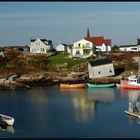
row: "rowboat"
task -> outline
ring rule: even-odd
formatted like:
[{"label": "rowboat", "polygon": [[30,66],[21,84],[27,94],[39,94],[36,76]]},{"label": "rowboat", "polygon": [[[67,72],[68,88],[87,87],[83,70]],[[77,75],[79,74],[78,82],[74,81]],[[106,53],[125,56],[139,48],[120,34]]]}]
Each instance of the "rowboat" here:
[{"label": "rowboat", "polygon": [[11,117],[6,115],[0,114],[0,123],[4,125],[7,125],[12,126],[14,123],[14,118]]},{"label": "rowboat", "polygon": [[75,88],[85,88],[86,86],[86,84],[60,84],[60,88],[62,89]]},{"label": "rowboat", "polygon": [[87,83],[87,86],[90,88],[108,88],[116,86],[116,84],[115,83],[107,84],[95,84]]},{"label": "rowboat", "polygon": [[129,76],[127,80],[121,80],[121,86],[122,88],[135,89],[140,89],[140,77],[135,76],[137,75],[132,75],[130,76]]}]

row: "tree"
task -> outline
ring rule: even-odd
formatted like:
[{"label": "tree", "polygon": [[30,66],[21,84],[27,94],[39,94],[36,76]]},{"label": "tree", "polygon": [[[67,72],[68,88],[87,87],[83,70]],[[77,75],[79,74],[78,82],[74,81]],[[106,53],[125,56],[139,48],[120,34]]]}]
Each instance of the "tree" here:
[{"label": "tree", "polygon": [[119,46],[115,45],[114,45],[111,50],[112,51],[119,51]]}]

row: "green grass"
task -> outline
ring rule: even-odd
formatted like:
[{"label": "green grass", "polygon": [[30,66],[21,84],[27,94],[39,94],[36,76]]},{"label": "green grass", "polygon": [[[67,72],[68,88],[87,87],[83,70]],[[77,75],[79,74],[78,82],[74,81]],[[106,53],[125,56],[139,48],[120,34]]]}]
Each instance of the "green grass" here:
[{"label": "green grass", "polygon": [[82,59],[74,60],[70,58],[68,58],[68,55],[60,54],[58,55],[52,56],[48,58],[49,62],[47,66],[49,70],[50,68],[51,70],[52,65],[66,63],[68,64],[68,68],[67,66],[68,70],[71,70],[72,67],[78,64],[85,63],[83,62],[88,62],[92,60],[93,60],[93,58],[87,59]]}]

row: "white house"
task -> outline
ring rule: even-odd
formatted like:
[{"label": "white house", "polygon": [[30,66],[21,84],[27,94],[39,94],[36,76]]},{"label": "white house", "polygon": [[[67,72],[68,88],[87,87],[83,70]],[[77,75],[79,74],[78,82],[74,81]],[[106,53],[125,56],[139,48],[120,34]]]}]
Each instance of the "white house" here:
[{"label": "white house", "polygon": [[119,46],[119,50],[122,51],[140,51],[140,39],[137,39],[137,45],[123,45]]},{"label": "white house", "polygon": [[58,52],[66,52],[70,54],[72,54],[72,46],[74,45],[70,44],[64,44],[63,43],[59,44],[58,46],[56,46],[55,50]]},{"label": "white house", "polygon": [[93,79],[94,78],[99,78],[104,77],[111,76],[115,75],[113,62],[112,61],[111,59],[102,59],[100,60],[92,61],[88,63],[89,78]]},{"label": "white house", "polygon": [[56,46],[55,50],[56,48],[56,51],[61,52],[67,52],[67,45],[65,44],[61,44],[63,43],[59,44],[60,45]]},{"label": "white house", "polygon": [[30,52],[33,53],[43,53],[44,54],[53,49],[52,41],[50,40],[42,39],[36,38],[38,39],[32,39],[30,40],[31,44],[30,47]]},{"label": "white house", "polygon": [[82,39],[74,43],[74,45],[72,47],[72,56],[75,57],[85,58],[89,57],[93,55],[93,47],[94,47],[92,42],[88,41],[84,39]]}]

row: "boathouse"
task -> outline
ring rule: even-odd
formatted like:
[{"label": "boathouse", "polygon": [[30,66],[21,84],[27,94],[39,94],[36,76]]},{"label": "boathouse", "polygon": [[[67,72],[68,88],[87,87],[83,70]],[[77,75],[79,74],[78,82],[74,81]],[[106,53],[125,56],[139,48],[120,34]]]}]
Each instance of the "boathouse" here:
[{"label": "boathouse", "polygon": [[115,75],[113,62],[112,61],[111,59],[100,59],[102,60],[90,61],[88,64],[88,66],[89,78],[93,79],[94,78],[99,78],[111,76]]}]

